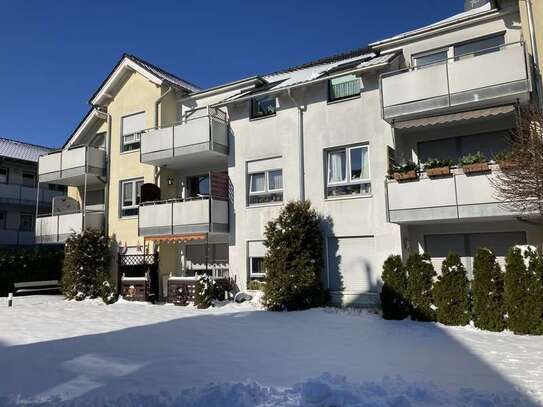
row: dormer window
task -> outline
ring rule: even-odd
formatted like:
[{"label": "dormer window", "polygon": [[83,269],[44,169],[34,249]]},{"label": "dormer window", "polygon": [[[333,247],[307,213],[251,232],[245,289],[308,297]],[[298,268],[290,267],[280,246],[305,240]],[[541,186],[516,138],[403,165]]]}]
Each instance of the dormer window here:
[{"label": "dormer window", "polygon": [[264,95],[265,96],[254,97],[251,101],[251,118],[257,118],[275,115],[276,111],[276,99],[274,96]]},{"label": "dormer window", "polygon": [[359,95],[361,88],[360,83],[360,79],[356,76],[351,74],[331,79],[328,81],[329,87],[329,101],[333,101],[351,97]]}]

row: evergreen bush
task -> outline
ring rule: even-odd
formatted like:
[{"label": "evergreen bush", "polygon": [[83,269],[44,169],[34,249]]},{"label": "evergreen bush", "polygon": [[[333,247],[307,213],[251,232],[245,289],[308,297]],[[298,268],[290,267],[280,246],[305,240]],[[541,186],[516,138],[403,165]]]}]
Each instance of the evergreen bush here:
[{"label": "evergreen bush", "polygon": [[421,321],[435,321],[435,314],[432,295],[432,289],[433,279],[436,274],[428,254],[413,253],[409,257],[406,264],[408,274],[407,291],[408,298],[411,306],[411,319]]},{"label": "evergreen bush", "polygon": [[441,274],[438,278],[433,287],[433,297],[434,303],[437,308],[437,321],[447,325],[458,325],[463,326],[468,324],[470,320],[469,309],[469,282],[466,275],[466,271],[462,263],[458,254],[450,252],[442,264]]},{"label": "evergreen bush", "polygon": [[202,274],[197,276],[195,290],[194,302],[198,309],[203,309],[208,308],[213,305],[213,301],[216,297],[216,281],[206,274]]},{"label": "evergreen bush", "polygon": [[268,250],[263,262],[267,273],[264,288],[263,304],[270,310],[300,310],[323,305],[326,301],[326,292],[322,289],[320,280],[323,264],[323,242],[320,227],[321,218],[308,201],[288,202],[277,218],[266,225],[265,232],[265,245]]},{"label": "evergreen bush", "polygon": [[392,255],[384,262],[382,277],[384,283],[380,295],[383,318],[393,320],[401,320],[409,316],[409,303],[407,297],[407,273],[406,268],[403,264],[400,256],[396,255]]},{"label": "evergreen bush", "polygon": [[110,240],[99,231],[91,229],[87,229],[78,234],[74,233],[67,239],[65,246],[65,255],[61,285],[64,295],[69,299],[82,300],[86,298],[102,298],[104,302],[109,304],[115,302],[117,298],[114,286],[111,281],[110,270],[111,257]]},{"label": "evergreen bush", "polygon": [[474,260],[472,288],[473,310],[473,319],[475,326],[481,329],[498,332],[505,328],[504,313],[504,276],[494,254],[489,249],[481,248],[477,250]]},{"label": "evergreen bush", "polygon": [[504,281],[504,288],[505,306],[507,314],[507,327],[516,334],[541,334],[542,330],[543,288],[542,289],[543,266],[541,257],[532,249],[516,246],[510,249],[506,259],[506,271]]}]

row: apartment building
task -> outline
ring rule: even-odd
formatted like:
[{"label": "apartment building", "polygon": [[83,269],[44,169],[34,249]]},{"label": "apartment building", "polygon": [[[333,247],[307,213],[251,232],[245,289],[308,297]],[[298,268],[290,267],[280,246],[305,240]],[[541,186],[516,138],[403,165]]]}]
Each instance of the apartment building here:
[{"label": "apartment building", "polygon": [[0,138],[0,248],[13,248],[35,245],[35,235],[34,231],[36,210],[43,211],[51,207],[53,198],[60,195],[65,195],[66,191],[56,185],[43,185],[40,191],[37,187],[37,177],[38,159],[40,155],[46,154],[52,149],[5,138]]},{"label": "apartment building", "polygon": [[[172,282],[208,272],[219,278],[228,274],[242,290],[250,280],[264,278],[264,227],[289,200],[309,199],[326,220],[323,225],[326,260],[322,279],[337,304],[371,304],[378,301],[382,263],[391,253],[429,252],[437,267],[450,249],[460,253],[469,271],[476,247],[489,246],[501,257],[508,246],[518,243],[541,243],[543,234],[536,218],[514,212],[496,199],[490,180],[499,170],[492,157],[506,147],[517,106],[536,98],[532,62],[529,57],[519,5],[514,1],[467,3],[466,11],[443,21],[362,48],[265,75],[252,77],[204,90],[133,55],[124,55],[89,101],[92,108],[60,151],[40,157],[39,180],[68,185],[67,207],[78,210],[37,218],[36,235],[41,243],[62,243],[71,232],[88,227],[103,229],[118,246],[120,264],[129,256],[144,264],[148,253],[158,253],[157,295],[167,297]],[[427,176],[423,163],[430,158],[449,159],[456,163],[463,155],[481,152],[488,158],[488,170],[467,175],[461,167],[454,165],[449,174],[436,178]],[[392,164],[409,160],[418,163],[417,178],[409,182],[398,182],[388,176]],[[115,263],[114,273],[124,274]]]}]

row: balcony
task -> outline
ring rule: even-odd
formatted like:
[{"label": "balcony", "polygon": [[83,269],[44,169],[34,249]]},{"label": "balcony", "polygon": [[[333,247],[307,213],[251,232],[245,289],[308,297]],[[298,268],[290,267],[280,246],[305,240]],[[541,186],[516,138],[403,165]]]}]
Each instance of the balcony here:
[{"label": "balcony", "polygon": [[51,153],[40,157],[39,160],[39,179],[40,183],[50,183],[73,186],[89,185],[102,183],[106,172],[106,154],[104,150],[98,148],[87,146],[80,146]]},{"label": "balcony", "polygon": [[12,229],[3,229],[0,233],[0,246],[22,246],[33,245],[35,241],[34,231],[28,231]]},{"label": "balcony", "polygon": [[172,169],[184,169],[192,167],[213,167],[226,164],[228,153],[228,126],[225,113],[219,109],[214,108],[195,110],[185,117],[182,122],[171,126],[147,130],[141,135],[140,162],[160,166],[167,166]]},{"label": "balcony", "polygon": [[450,176],[430,179],[423,173],[418,180],[406,182],[387,181],[388,214],[390,222],[401,224],[430,223],[441,221],[464,220],[489,220],[506,217],[513,218],[518,214],[497,199],[495,191],[490,181],[499,170],[497,165],[491,165],[491,172],[471,175],[465,175],[461,169],[453,169]]},{"label": "balcony", "polygon": [[55,215],[41,216],[36,219],[36,226],[35,231],[36,239],[36,243],[48,243],[52,244],[59,243],[64,243],[69,236],[74,232],[79,233],[85,228],[104,230],[104,212],[93,212],[87,211],[85,215],[81,212]]},{"label": "balcony", "polygon": [[224,200],[209,198],[192,198],[194,199],[160,201],[145,203],[140,206],[139,211],[139,236],[168,236],[183,235],[206,234],[228,234],[228,202]]},{"label": "balcony", "polygon": [[528,100],[531,89],[531,83],[527,67],[524,44],[520,42],[505,45],[478,56],[469,55],[452,58],[444,62],[417,68],[409,68],[385,74],[381,77],[381,94],[384,120],[390,122],[424,117],[444,113],[451,113],[471,109]]},{"label": "balcony", "polygon": [[43,189],[39,189],[39,198],[37,201],[38,188],[12,184],[0,184],[0,202],[4,203],[31,206],[35,206],[38,200],[39,206],[50,206],[54,196],[66,195],[63,192]]}]

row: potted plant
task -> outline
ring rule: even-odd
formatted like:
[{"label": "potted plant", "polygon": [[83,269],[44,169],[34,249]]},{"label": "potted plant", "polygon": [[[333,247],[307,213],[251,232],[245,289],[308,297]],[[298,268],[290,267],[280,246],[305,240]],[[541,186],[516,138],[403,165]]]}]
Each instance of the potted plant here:
[{"label": "potted plant", "polygon": [[441,160],[443,159],[431,159],[424,164],[424,168],[428,177],[432,177],[445,176],[450,175],[450,168],[452,165],[452,160],[447,159]]},{"label": "potted plant", "polygon": [[510,151],[504,151],[497,153],[494,157],[494,161],[498,164],[501,170],[504,171],[509,170],[517,166],[517,163],[513,160],[512,155]]},{"label": "potted plant", "polygon": [[413,162],[409,161],[409,162],[393,166],[391,171],[393,177],[396,181],[400,181],[413,180],[418,178],[417,169],[418,165]]},{"label": "potted plant", "polygon": [[462,167],[465,174],[479,173],[489,171],[489,166],[486,157],[480,152],[473,154],[469,154],[464,156],[460,159],[460,163]]}]

